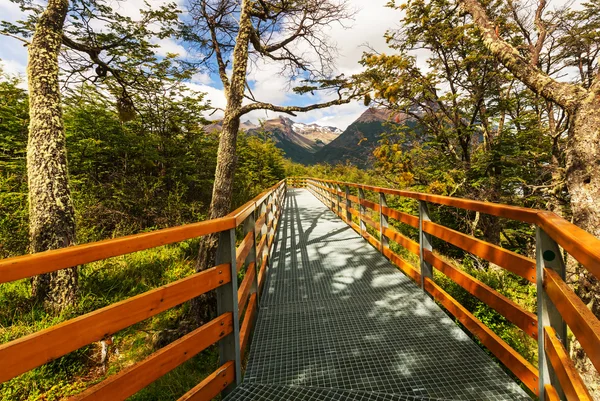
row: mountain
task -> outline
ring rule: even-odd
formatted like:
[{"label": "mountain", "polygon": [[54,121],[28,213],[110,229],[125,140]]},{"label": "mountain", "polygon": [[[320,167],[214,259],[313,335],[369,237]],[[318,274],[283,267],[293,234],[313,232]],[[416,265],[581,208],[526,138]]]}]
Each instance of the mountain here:
[{"label": "mountain", "polygon": [[[248,121],[240,123],[240,129],[251,135],[261,135],[265,132],[269,134],[275,142],[277,147],[283,150],[287,158],[293,161],[305,164],[312,164],[314,154],[339,136],[343,132],[339,128],[330,126],[321,126],[317,124],[307,124],[299,123],[285,117],[276,118],[264,121],[261,126]],[[217,130],[221,130],[221,122],[215,122],[204,128],[208,131]]]},{"label": "mountain", "polygon": [[313,159],[312,163],[321,163],[336,164],[348,162],[359,167],[364,168],[373,164],[373,151],[377,146],[382,134],[390,132],[390,123],[395,124],[407,122],[408,116],[402,113],[395,113],[385,109],[373,108],[369,108],[340,135],[328,144],[315,153]]}]

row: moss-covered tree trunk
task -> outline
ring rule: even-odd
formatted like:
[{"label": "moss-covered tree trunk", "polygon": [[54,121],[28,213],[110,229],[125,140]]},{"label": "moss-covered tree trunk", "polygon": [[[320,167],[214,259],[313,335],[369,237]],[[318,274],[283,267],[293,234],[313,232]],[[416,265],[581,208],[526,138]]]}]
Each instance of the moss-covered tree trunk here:
[{"label": "moss-covered tree trunk", "polygon": [[[68,181],[65,137],[58,73],[59,73],[58,56],[62,41],[63,27],[68,8],[68,0],[50,0],[45,10],[40,16],[29,49],[29,58],[27,70],[30,100],[29,105],[30,124],[27,152],[27,167],[29,192],[30,237],[31,251],[38,252],[65,247],[74,243],[75,227],[74,213]],[[77,269],[73,268],[33,277],[32,284],[33,295],[51,309],[57,310],[75,302],[77,291]]]},{"label": "moss-covered tree trunk", "polygon": [[[513,75],[533,91],[546,99],[559,105],[568,112],[571,121],[571,125],[566,153],[566,184],[568,189],[573,223],[597,237],[600,237],[600,75],[597,75],[589,90],[579,85],[557,81],[545,74],[534,65],[520,55],[518,51],[507,42],[500,38],[479,0],[458,0],[459,4],[470,14],[480,31],[486,47]],[[600,281],[584,268],[576,263],[569,263],[567,270],[568,280],[573,286],[575,291],[597,317],[600,317]],[[595,385],[598,381],[598,374],[594,373],[589,360],[585,357],[578,342],[574,339],[571,343],[571,350],[578,366],[584,373],[584,378],[592,391],[598,394],[600,390]]]},{"label": "moss-covered tree trunk", "polygon": [[[222,217],[230,213],[233,194],[233,184],[236,165],[236,149],[237,137],[240,124],[241,110],[245,90],[250,36],[253,28],[250,13],[250,0],[243,0],[239,20],[239,29],[233,53],[233,68],[230,82],[225,80],[224,85],[227,102],[223,122],[223,127],[219,141],[216,169],[209,215],[210,219]],[[218,241],[218,234],[203,237],[201,241],[196,270],[201,271],[211,267],[215,264]],[[215,307],[214,294],[212,293],[196,298],[192,304],[192,312],[199,324],[206,322],[215,316]]]}]

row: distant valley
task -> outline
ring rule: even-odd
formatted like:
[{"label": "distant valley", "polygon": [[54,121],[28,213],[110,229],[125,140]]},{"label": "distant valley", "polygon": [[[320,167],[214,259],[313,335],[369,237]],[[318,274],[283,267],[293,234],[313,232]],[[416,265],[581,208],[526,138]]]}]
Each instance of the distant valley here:
[{"label": "distant valley", "polygon": [[[395,123],[404,122],[407,117],[401,114],[393,114],[387,110],[373,108],[369,108],[356,120],[343,131],[336,127],[298,123],[287,117],[280,117],[264,121],[261,127],[248,121],[241,124],[240,129],[252,135],[262,135],[267,132],[275,142],[277,147],[283,150],[287,158],[293,161],[307,165],[321,163],[336,164],[349,162],[354,165],[364,168],[373,164],[373,151],[377,146],[382,134],[390,132],[390,119]],[[220,123],[214,123],[207,127],[211,130],[220,129]]]}]

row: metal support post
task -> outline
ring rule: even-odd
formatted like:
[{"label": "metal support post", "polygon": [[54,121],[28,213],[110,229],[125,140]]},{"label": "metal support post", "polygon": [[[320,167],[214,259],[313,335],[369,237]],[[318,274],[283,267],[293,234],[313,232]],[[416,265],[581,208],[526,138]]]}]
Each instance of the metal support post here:
[{"label": "metal support post", "polygon": [[552,327],[567,350],[567,327],[561,315],[552,301],[547,295],[543,287],[544,271],[544,267],[553,270],[564,280],[566,271],[563,257],[558,245],[553,239],[544,232],[542,228],[536,226],[536,273],[538,332],[538,357],[539,379],[539,392],[538,396],[540,400],[545,399],[545,384],[552,384],[557,391],[561,399],[566,399],[557,377],[545,353],[544,337],[544,327]]},{"label": "metal support post", "polygon": [[364,190],[361,188],[359,188],[359,219],[360,235],[364,237],[367,230],[366,225],[363,220],[363,216],[364,216],[366,212],[366,207],[361,203],[364,199]]},{"label": "metal support post", "polygon": [[335,186],[336,190],[337,202],[337,212],[338,216],[342,217],[342,207],[341,209],[342,198],[340,194],[341,190],[341,189],[337,183]]},{"label": "metal support post", "polygon": [[419,201],[419,236],[420,258],[421,282],[421,288],[426,288],[424,287],[425,277],[433,279],[433,267],[429,263],[424,260],[424,250],[432,251],[432,246],[431,235],[423,231],[423,221],[430,221],[429,211],[426,201]]},{"label": "metal support post", "polygon": [[380,215],[379,213],[380,221],[380,242],[381,246],[380,251],[383,255],[385,249],[389,247],[389,239],[384,234],[384,230],[389,227],[387,215],[385,215],[383,211],[383,207],[387,207],[386,197],[384,193],[380,192],[379,197]]},{"label": "metal support post", "polygon": [[232,312],[232,317],[233,331],[229,334],[221,339],[218,344],[220,361],[221,365],[229,361],[234,361],[235,377],[235,381],[222,391],[225,395],[231,392],[235,387],[241,383],[241,368],[238,303],[237,294],[238,290],[237,281],[236,254],[235,239],[236,241],[235,228],[220,233],[216,260],[217,265],[224,264],[229,264],[231,273],[231,283],[216,288],[217,304],[217,311],[218,315],[228,312]]},{"label": "metal support post", "polygon": [[351,206],[351,202],[349,198],[349,188],[347,184],[345,187],[345,193],[346,213],[346,219],[348,224],[351,224],[352,220],[352,215],[350,211]]},{"label": "metal support post", "polygon": [[[257,285],[259,268],[258,260],[256,252],[256,233],[255,216],[256,206],[255,210],[248,216],[244,222],[243,228],[245,237],[249,233],[253,233],[252,242],[252,247],[246,259],[247,266],[254,262],[255,278],[251,285],[250,290],[250,294],[257,293],[257,302],[260,295],[258,292],[258,283]],[[258,302],[257,303],[257,310],[258,308]],[[248,274],[247,270],[245,274]]]}]

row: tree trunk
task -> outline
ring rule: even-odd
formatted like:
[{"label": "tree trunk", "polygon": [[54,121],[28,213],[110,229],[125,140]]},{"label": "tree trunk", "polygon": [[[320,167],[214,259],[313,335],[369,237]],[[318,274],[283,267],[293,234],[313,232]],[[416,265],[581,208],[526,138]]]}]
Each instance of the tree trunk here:
[{"label": "tree trunk", "polygon": [[[240,14],[239,29],[233,54],[233,69],[230,84],[224,81],[227,103],[218,148],[217,161],[209,218],[213,219],[225,216],[230,212],[233,193],[233,184],[237,158],[236,153],[236,144],[240,121],[243,98],[245,92],[249,42],[252,30],[252,23],[250,13],[250,0],[243,0]],[[218,242],[218,234],[205,236],[201,239],[196,271],[202,271],[215,265]],[[192,303],[192,313],[199,325],[205,323],[216,315],[215,294],[211,292],[195,299]]]},{"label": "tree trunk", "polygon": [[[573,223],[597,237],[600,237],[600,99],[599,94],[592,93],[582,101],[573,118],[573,127],[570,133],[567,151],[567,167],[566,178],[570,201]],[[584,267],[571,260],[567,266],[568,282],[574,286],[575,291],[597,317],[600,317],[600,281]],[[590,389],[596,396],[600,395],[599,377],[590,361],[577,341],[573,341],[571,345],[571,354],[582,373]]]},{"label": "tree trunk", "polygon": [[[45,10],[38,21],[32,41],[29,47],[29,60],[27,69],[30,101],[29,106],[30,121],[27,154],[27,167],[29,192],[30,237],[32,253],[65,247],[73,244],[75,235],[75,216],[68,181],[65,135],[63,123],[61,99],[58,78],[58,56],[62,41],[63,27],[68,7],[68,0],[50,0]],[[77,268],[72,268],[37,276],[32,279],[33,296],[53,310],[57,310],[75,302],[77,291]]]}]

